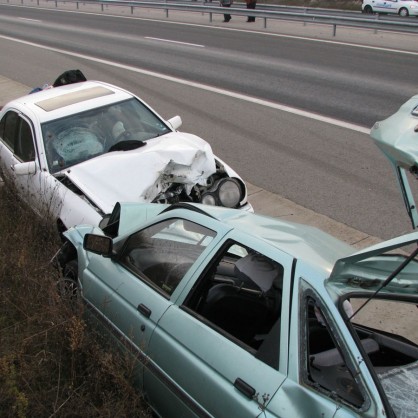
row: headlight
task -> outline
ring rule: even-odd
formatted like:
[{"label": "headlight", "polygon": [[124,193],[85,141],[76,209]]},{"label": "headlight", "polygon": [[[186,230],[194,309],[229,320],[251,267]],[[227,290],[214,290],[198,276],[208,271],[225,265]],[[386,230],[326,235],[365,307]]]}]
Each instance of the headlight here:
[{"label": "headlight", "polygon": [[216,182],[210,189],[202,194],[201,202],[204,204],[213,205],[223,206],[231,208],[237,207],[239,203],[242,199],[242,189],[240,184],[237,179],[229,178],[222,178]]},{"label": "headlight", "polygon": [[203,204],[210,205],[216,205],[216,201],[215,197],[211,194],[209,193],[207,193],[203,195],[201,201]]}]

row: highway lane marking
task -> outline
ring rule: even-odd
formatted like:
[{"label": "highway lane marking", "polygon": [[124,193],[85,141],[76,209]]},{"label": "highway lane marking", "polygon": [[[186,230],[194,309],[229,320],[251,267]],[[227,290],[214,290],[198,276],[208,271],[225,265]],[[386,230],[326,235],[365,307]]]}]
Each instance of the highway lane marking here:
[{"label": "highway lane marking", "polygon": [[121,64],[113,61],[97,58],[82,54],[64,50],[14,38],[2,35],[0,35],[0,39],[5,39],[11,41],[54,52],[103,64],[122,69],[138,73],[197,88],[203,90],[242,100],[248,102],[271,108],[307,118],[358,132],[368,134],[370,133],[370,129],[365,127],[353,124],[329,117],[306,111],[296,108],[246,95],[223,89],[214,87],[200,83],[187,80],[143,69],[128,65]]},{"label": "highway lane marking", "polygon": [[204,48],[205,46],[203,45],[191,43],[178,41],[166,39],[151,37],[145,37],[145,39],[155,40],[163,42],[173,43],[182,45],[198,47]]},{"label": "highway lane marking", "polygon": [[34,22],[40,23],[43,21],[36,19],[25,18],[19,17],[18,19],[20,20]]}]

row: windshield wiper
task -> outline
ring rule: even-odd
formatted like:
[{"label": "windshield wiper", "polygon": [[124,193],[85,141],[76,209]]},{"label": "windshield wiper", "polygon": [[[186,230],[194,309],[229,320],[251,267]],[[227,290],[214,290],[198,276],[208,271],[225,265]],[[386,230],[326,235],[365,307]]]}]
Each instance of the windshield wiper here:
[{"label": "windshield wiper", "polygon": [[108,152],[119,151],[127,151],[139,148],[147,144],[145,142],[138,140],[123,140],[119,142],[118,142],[110,147],[108,151]]}]

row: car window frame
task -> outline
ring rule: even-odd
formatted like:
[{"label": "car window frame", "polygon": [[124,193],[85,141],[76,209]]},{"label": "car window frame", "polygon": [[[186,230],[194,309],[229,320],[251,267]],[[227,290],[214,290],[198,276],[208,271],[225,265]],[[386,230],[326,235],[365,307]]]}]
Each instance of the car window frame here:
[{"label": "car window frame", "polygon": [[[220,262],[228,252],[227,250],[236,245],[255,251],[251,245],[251,247],[235,237],[226,239],[223,243],[217,250],[195,281],[181,305],[180,308],[216,332],[222,337],[232,342],[237,346],[251,354],[260,361],[269,366],[275,370],[280,371],[280,363],[282,354],[287,356],[287,353],[281,353],[281,347],[282,343],[281,332],[284,324],[287,328],[286,315],[283,315],[284,309],[283,305],[284,293],[284,283],[282,284],[281,305],[277,320],[274,322],[267,335],[273,334],[278,338],[276,347],[278,351],[277,359],[273,360],[276,364],[269,363],[259,352],[261,345],[256,349],[242,341],[198,312],[190,306],[195,303],[197,289],[202,286],[210,273]],[[277,259],[263,253],[261,254],[278,264],[283,268],[283,283],[286,276],[285,270],[285,266],[277,261]]]},{"label": "car window frame", "polygon": [[7,119],[12,115],[17,118],[15,119],[19,121],[19,113],[12,109],[10,109],[6,111],[6,112],[3,116],[0,122],[0,138],[2,142],[10,151],[10,152],[14,154],[14,150],[16,138],[17,134],[16,133],[18,124],[15,124],[13,135],[12,142],[7,141],[5,137],[6,130],[7,124]]},{"label": "car window frame", "polygon": [[[181,287],[181,283],[190,276],[191,273],[194,269],[195,264],[198,263],[200,258],[204,257],[207,250],[216,239],[218,234],[218,231],[200,223],[192,221],[179,216],[162,219],[130,234],[129,236],[124,239],[120,250],[115,259],[120,265],[131,273],[143,283],[150,287],[167,300],[175,300],[176,290]],[[192,223],[213,233],[211,241],[206,245],[205,245],[200,253],[194,260],[170,294],[165,291],[143,272],[124,260],[129,247],[130,240],[136,235],[148,229],[150,229],[162,223],[173,221],[174,220]],[[193,244],[177,241],[182,243],[183,246],[190,246]]]},{"label": "car window frame", "polygon": [[[12,109],[8,109],[1,119],[0,124],[0,139],[4,145],[8,148],[15,158],[21,162],[27,162],[36,161],[38,153],[37,148],[35,132],[33,124],[31,120],[19,111]],[[20,142],[23,124],[26,124],[30,132],[32,148],[33,158],[25,159],[20,153],[22,149],[18,149],[21,144]],[[6,131],[7,121],[7,117],[12,114],[16,117],[17,123],[14,128],[13,144],[6,141],[4,137],[4,132]]]},{"label": "car window frame", "polygon": [[[302,287],[299,291],[300,295],[299,299],[300,303],[298,316],[301,326],[298,333],[300,341],[299,347],[300,351],[299,356],[299,376],[301,383],[306,387],[315,392],[331,399],[337,404],[341,404],[358,413],[369,408],[371,403],[369,394],[364,383],[355,372],[356,368],[349,354],[349,350],[344,339],[341,335],[338,327],[332,317],[329,313],[325,303],[318,293],[308,284],[302,280]],[[357,386],[357,387],[363,398],[363,403],[359,407],[329,389],[312,380],[309,376],[310,372],[308,368],[308,331],[308,313],[307,300],[312,299],[319,308],[321,313],[321,316],[334,343],[335,347],[338,351]]]},{"label": "car window frame", "polygon": [[[15,149],[14,155],[18,158],[23,162],[27,162],[36,161],[37,156],[35,139],[33,127],[30,121],[21,115],[20,115],[20,120],[19,127],[15,147],[17,146],[19,149],[17,150]],[[28,140],[32,146],[30,151],[33,156],[28,159],[23,155],[22,150],[23,150],[22,143],[22,139]],[[30,135],[30,139],[22,137],[22,133],[24,124],[26,125],[29,130]]]}]

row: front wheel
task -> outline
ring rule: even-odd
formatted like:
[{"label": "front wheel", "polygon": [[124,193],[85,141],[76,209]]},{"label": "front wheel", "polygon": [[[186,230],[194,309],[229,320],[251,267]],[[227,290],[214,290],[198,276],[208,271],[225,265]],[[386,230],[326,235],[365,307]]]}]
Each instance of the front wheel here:
[{"label": "front wheel", "polygon": [[373,13],[373,10],[371,6],[370,5],[366,5],[368,6],[365,6],[364,11],[364,13],[371,14]]},{"label": "front wheel", "polygon": [[64,265],[63,272],[63,277],[59,280],[57,284],[58,292],[60,296],[63,300],[72,302],[77,301],[78,297],[78,263],[76,259],[72,259]]},{"label": "front wheel", "polygon": [[403,17],[407,17],[409,16],[409,12],[408,9],[405,8],[401,8],[399,11],[399,15]]}]

